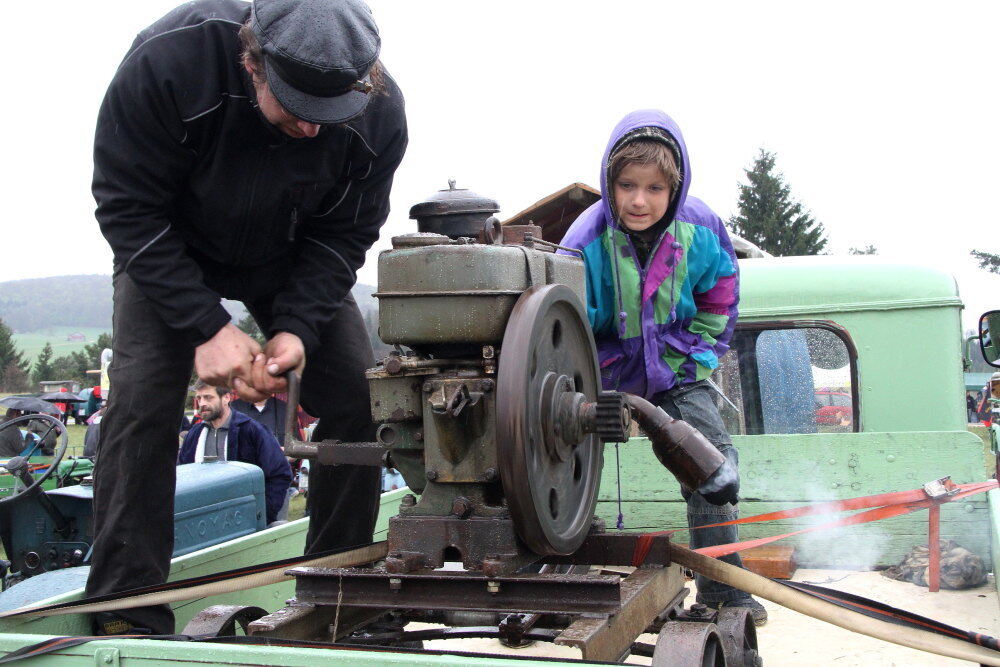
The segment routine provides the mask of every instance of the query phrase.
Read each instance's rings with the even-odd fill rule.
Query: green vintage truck
[[[949,474],[958,483],[984,481],[996,466],[981,438],[967,430],[962,363],[961,303],[953,277],[937,269],[870,258],[807,257],[743,259],[741,317],[733,348],[716,376],[722,410],[741,453],[743,516],[814,502],[919,488],[923,483]],[[114,639],[67,648],[58,655],[92,664],[179,662],[308,665],[320,659],[355,664],[524,664],[525,660],[463,655],[398,654],[360,650],[335,652],[310,649]],[[646,440],[638,436],[620,445],[607,444],[598,513],[613,527],[621,509],[626,531],[646,531],[684,526],[684,507],[677,484],[656,461]],[[927,514],[922,513],[792,540],[799,565],[850,568],[890,564],[927,538]],[[246,536],[175,559],[170,579],[180,579],[297,555],[303,549],[306,519]],[[995,492],[942,507],[941,538],[952,538],[987,559],[999,555],[1000,496]],[[48,618],[0,620],[0,651],[11,651],[53,635],[76,635],[90,632],[86,619],[75,614]],[[199,611],[213,604],[256,605],[272,611],[293,595],[293,582],[174,604],[179,631]],[[789,521],[743,527],[743,538],[782,533],[803,522]],[[377,538],[384,537],[388,518],[396,513],[404,490],[384,494]],[[832,419],[823,402],[831,395],[849,398]],[[80,589],[49,599],[48,603],[78,598]],[[25,603],[38,601],[44,592],[25,589]]]
[[[742,285],[740,318],[731,353],[725,357],[715,379],[729,400],[719,402],[740,453],[742,516],[753,515],[808,503],[918,488],[924,483],[949,474],[958,484],[986,480],[995,468],[993,456],[980,437],[968,431],[962,361],[961,302],[953,276],[935,268],[887,262],[874,258],[826,256],[746,259],[740,261]],[[926,513],[916,514],[793,541],[800,566],[853,567],[893,564],[928,535]],[[626,527],[684,525],[684,506],[677,488],[648,463],[648,450],[621,446],[622,496]],[[991,519],[985,495],[943,507],[941,533],[987,558],[991,552]],[[601,515],[610,519],[618,513],[614,456],[606,456]],[[830,424],[812,393],[848,397],[849,418]],[[741,527],[741,538],[761,537],[808,524],[801,520]]]

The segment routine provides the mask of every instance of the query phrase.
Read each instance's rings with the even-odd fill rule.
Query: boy
[[[701,201],[687,194],[691,178],[689,160],[679,127],[662,111],[648,110],[630,113],[615,128],[602,159],[601,186],[603,198],[585,211],[572,225],[561,244],[582,250],[586,264],[588,313],[597,343],[604,388],[638,394],[698,429],[736,465],[739,457],[720,417],[708,379],[727,349],[737,316],[738,278],[735,254],[722,220]],[[757,626],[767,621],[765,609],[746,593],[698,576],[698,602],[713,606],[749,607]],[[737,519],[739,513],[735,504],[712,505],[699,493],[682,490],[688,505],[688,521],[690,528]],[[691,530],[692,549],[737,541],[736,526]],[[741,566],[738,553],[721,559]]]

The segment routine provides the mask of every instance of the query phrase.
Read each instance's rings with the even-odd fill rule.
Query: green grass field
[[[18,350],[22,351],[25,359],[33,363],[47,341],[52,344],[54,359],[72,352],[83,350],[85,345],[95,342],[99,335],[108,330],[97,327],[53,327],[42,331],[23,333],[14,333],[13,338]],[[78,342],[66,340],[67,336],[75,332],[83,333],[87,340]]]

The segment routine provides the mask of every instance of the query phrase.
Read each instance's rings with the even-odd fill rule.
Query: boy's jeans
[[[659,406],[673,418],[682,419],[697,429],[729,459],[738,466],[738,454],[725,427],[715,402],[714,390],[704,380],[667,391],[659,400]],[[688,493],[681,490],[687,504],[687,515],[689,528],[738,519],[738,506],[729,503],[719,506],[710,504],[698,492]],[[697,601],[710,606],[716,606],[720,603],[750,598],[747,593],[696,574],[696,581],[698,590]],[[738,541],[738,529],[735,525],[694,530],[690,531],[690,548],[695,549]],[[742,562],[738,552],[723,557],[719,560],[741,567]]]

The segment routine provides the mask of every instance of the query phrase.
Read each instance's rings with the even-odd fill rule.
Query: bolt
[[[688,615],[693,616],[705,616],[707,613],[707,605],[700,603],[696,603],[691,606],[689,610]]]
[[[391,577],[389,580],[389,588],[393,591],[397,591],[401,590],[402,582],[401,578]]]
[[[498,476],[498,472],[496,468],[491,467],[484,470],[484,477],[486,481],[493,481],[497,480]]]
[[[390,374],[398,374],[402,369],[402,363],[398,356],[392,355],[385,360],[385,370]]]
[[[482,355],[484,359],[490,359],[494,358],[495,354],[495,350],[493,346],[487,345],[482,347]]]
[[[830,459],[828,462],[828,464],[832,465],[836,464],[836,460],[834,459]]]
[[[465,497],[458,497],[453,500],[451,512],[453,515],[459,518],[465,518],[470,514],[472,509],[471,504]]]
[[[897,459],[896,458],[895,456],[890,454],[886,458],[887,462],[893,462]]]
[[[425,476],[428,481],[435,481],[438,477],[438,472],[435,470],[426,470]]]
[[[414,431],[413,436],[414,441],[420,442],[423,441],[424,437],[422,430],[416,430],[418,431]]]
[[[488,378],[481,381],[480,384],[481,390],[486,393],[492,392],[494,388],[494,381]]]
[[[415,495],[411,494],[407,494],[403,496],[401,503],[403,507],[413,507],[416,503],[416,499]]]
[[[110,664],[113,663],[113,656],[110,654],[105,654],[103,658],[103,660],[106,664]]]
[[[500,585],[498,581],[487,581],[487,591],[491,594],[495,594],[499,593],[500,589]]]

